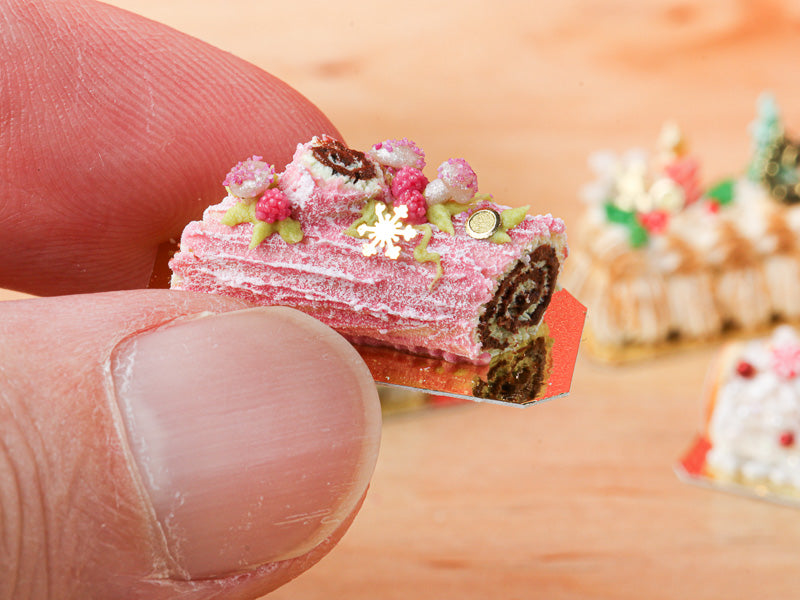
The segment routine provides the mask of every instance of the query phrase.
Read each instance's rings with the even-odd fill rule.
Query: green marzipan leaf
[[[435,252],[428,251],[427,246],[432,236],[432,230],[430,225],[422,225],[414,228],[423,233],[423,237],[419,244],[415,247],[413,255],[416,261],[421,263],[428,262],[434,262],[436,269],[436,275],[429,286],[429,290],[433,288],[443,274],[443,269],[441,265],[441,255]]]
[[[484,201],[490,202],[493,201],[493,197],[491,194],[483,192],[477,192],[473,197],[470,202],[472,204]]]
[[[284,220],[277,223],[278,227],[278,232],[286,243],[293,244],[300,242],[303,238],[303,232],[300,223],[290,218]]]
[[[344,232],[345,235],[358,238],[362,238],[363,236],[359,234],[357,230],[360,225],[365,224],[369,226],[374,225],[377,220],[375,209],[377,202],[376,200],[369,200],[362,210],[362,213],[361,217],[351,224]]]
[[[507,231],[518,225],[524,220],[530,206],[523,206],[521,207],[504,210],[501,214],[501,218],[502,228]]]
[[[452,201],[434,205],[428,208],[427,215],[427,220],[438,227],[442,231],[454,236],[455,231],[452,222],[452,217],[471,208],[471,204],[462,204]]]
[[[240,202],[230,208],[221,219],[221,223],[232,227],[242,223],[255,221],[255,202],[250,203]]]
[[[452,221],[452,213],[442,204],[436,204],[429,207],[427,211],[427,218],[429,222],[437,226],[442,231],[451,235],[454,235],[455,231]]]
[[[452,216],[461,213],[474,207],[470,204],[462,204],[455,202],[451,201],[443,204],[443,205],[449,212]]]
[[[506,232],[502,230],[498,230],[488,239],[492,242],[498,244],[503,244],[508,243],[512,241],[510,236]]]
[[[257,221],[254,225],[251,240],[249,247],[252,250],[262,243],[265,239],[275,232],[275,223],[268,223],[261,221]]]
[[[290,218],[274,223],[269,223],[258,220],[255,214],[256,202],[242,201],[231,207],[220,220],[222,224],[232,227],[244,223],[253,223],[253,230],[249,246],[251,250],[255,248],[271,235],[276,232],[280,233],[281,237],[289,244],[297,243],[303,239],[302,229],[299,222]]]

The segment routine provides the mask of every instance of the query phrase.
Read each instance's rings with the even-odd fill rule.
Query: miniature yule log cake
[[[764,485],[770,492],[800,496],[800,338],[792,326],[784,325],[777,328],[771,336],[747,342],[728,343],[709,373],[706,399],[708,412],[704,474],[717,481],[733,482],[751,487]]]
[[[610,153],[597,154],[590,161],[599,178],[585,190],[586,207],[570,262],[572,269],[565,274],[566,285],[587,308],[587,349],[597,357],[613,361],[638,358],[700,342],[719,339],[723,334],[754,333],[782,320],[791,321],[800,317],[800,206],[800,188],[797,170],[800,151],[785,135],[774,102],[768,96],[760,100],[758,117],[753,126],[753,158],[745,175],[719,182],[705,189],[701,182],[698,160],[688,154],[678,128],[671,124],[662,131],[659,151],[652,157],[640,150],[617,156]]]
[[[355,343],[388,346],[449,360],[486,364],[501,350],[526,347],[538,334],[543,315],[556,288],[558,276],[567,253],[564,223],[551,215],[529,216],[526,208],[509,208],[495,203],[489,195],[479,193],[476,174],[463,159],[451,159],[441,164],[432,181],[424,175],[425,155],[413,142],[403,139],[379,143],[363,153],[325,135],[298,146],[291,162],[279,173],[256,155],[236,165],[224,181],[228,194],[221,202],[206,209],[202,221],[191,222],[184,230],[179,251],[171,261],[173,288],[235,296],[257,304],[292,306],[321,320]]]

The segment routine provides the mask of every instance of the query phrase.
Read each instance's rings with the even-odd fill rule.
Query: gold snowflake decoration
[[[377,255],[380,249],[385,249],[385,256],[394,260],[398,258],[401,249],[396,244],[402,236],[407,242],[419,233],[410,225],[403,226],[401,220],[408,216],[407,206],[401,205],[394,208],[391,216],[385,213],[387,206],[382,203],[377,203],[375,207],[376,220],[373,226],[363,223],[357,228],[358,236],[367,236],[369,240],[362,245],[362,253],[367,257]]]

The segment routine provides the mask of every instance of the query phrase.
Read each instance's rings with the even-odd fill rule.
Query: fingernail
[[[356,507],[366,489],[375,464],[380,433],[380,407],[370,373],[353,348],[341,336],[304,314],[284,308],[260,308],[184,320],[134,337],[118,345],[112,360],[113,381],[128,439],[144,488],[148,492],[172,557],[189,578],[217,577],[304,554],[328,537]]]

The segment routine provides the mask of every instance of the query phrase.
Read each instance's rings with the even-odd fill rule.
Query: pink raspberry
[[[408,191],[412,191],[423,192],[428,183],[428,179],[419,169],[412,167],[402,167],[395,175],[392,181],[391,188],[392,193],[395,198],[400,198]]]
[[[291,215],[291,203],[284,193],[279,188],[271,188],[266,190],[259,200],[256,206],[256,218],[267,223],[272,223],[286,219]]]
[[[424,224],[427,220],[427,203],[421,191],[415,190],[406,190],[396,201],[396,205],[403,205],[407,206],[408,212],[407,222],[411,224]]]

